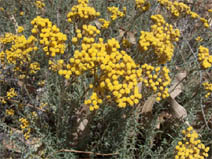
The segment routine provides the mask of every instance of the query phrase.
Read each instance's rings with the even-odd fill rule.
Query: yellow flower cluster
[[[85,55],[87,50],[93,45],[95,41],[95,37],[99,34],[100,34],[100,30],[98,30],[95,26],[91,25],[83,25],[82,28],[82,30],[78,29],[76,29],[76,37],[73,37],[72,39],[72,43],[76,44],[82,37],[81,49],[82,47],[82,52],[78,51],[80,50],[75,50],[73,59],[71,57],[69,61],[71,64],[66,65],[67,69],[68,70],[59,70],[59,74],[62,75],[64,75],[66,79],[69,79],[72,74],[79,75],[83,72],[87,70],[88,69],[90,69],[95,66],[94,65],[93,61],[90,61],[89,64],[84,64],[86,61],[87,63],[90,58],[87,57],[88,60],[82,61],[81,61],[83,57],[86,59],[84,56]],[[96,56],[96,53],[94,52],[93,51],[92,56]],[[92,51],[93,50],[90,50],[90,54]]]
[[[102,18],[99,18],[98,20],[101,24],[102,22],[102,24],[101,28],[106,29],[108,28],[111,22],[106,20]]]
[[[83,30],[82,34],[83,36],[88,38],[91,37],[95,38],[99,33],[100,35],[100,30],[98,30],[95,26],[91,25],[83,25]],[[85,39],[84,37],[83,42],[88,43],[93,43],[94,41],[93,40],[89,41],[85,40]]]
[[[7,93],[7,99],[10,100],[12,98],[17,96],[17,94],[14,88],[11,88]]]
[[[101,99],[98,97],[96,92],[93,92],[90,98],[90,99],[84,101],[84,104],[89,105],[89,107],[90,111],[94,111],[95,109],[99,109],[99,104],[102,104],[102,99]]]
[[[112,14],[111,17],[112,20],[115,20],[119,17],[124,17],[125,16],[124,12],[121,12],[117,7],[111,6],[113,7],[107,7],[108,11]]]
[[[203,41],[202,37],[198,36],[195,40],[199,42]]]
[[[138,89],[138,83],[142,80],[141,75],[142,71],[137,66],[132,58],[124,51],[117,51],[120,47],[119,42],[113,38],[108,40],[107,43],[103,43],[103,39],[99,38],[99,41],[96,43],[87,43],[85,40],[81,45],[82,51],[76,50],[73,58],[70,58],[70,64],[67,64],[67,69],[60,70],[58,74],[65,76],[68,80],[72,74],[79,75],[86,71],[88,71],[95,76],[94,88],[90,85],[90,89],[93,89],[94,91],[91,97],[92,99],[85,100],[85,104],[87,104],[90,106],[90,110],[98,109],[100,104],[102,103],[102,99],[107,96],[114,100],[118,105],[120,107],[126,107],[128,104],[132,106],[138,103],[142,96],[141,95]],[[95,84],[96,82],[99,84]]]
[[[203,159],[208,157],[208,155],[209,147],[206,147],[202,142],[201,144],[201,140],[198,139],[198,135],[196,131],[191,126],[186,129],[187,130],[182,130],[182,134],[186,137],[184,137],[182,142],[180,141],[176,147],[176,152],[175,159]]]
[[[208,22],[205,18],[201,18],[198,14],[190,10],[192,9],[187,5],[181,2],[177,2],[177,1],[172,2],[168,0],[158,0],[159,3],[167,8],[167,10],[171,11],[171,12],[174,16],[178,17],[183,14],[185,14],[189,15],[193,18],[195,19],[197,18],[201,20],[206,28],[210,27],[209,26]]]
[[[29,126],[29,121],[25,118],[21,118],[18,120],[22,123],[21,124],[20,126],[24,134],[24,137],[26,140],[29,139],[30,135],[31,129]]]
[[[2,12],[6,10],[2,7],[0,7],[0,11],[2,11]]]
[[[0,52],[0,62],[3,64],[13,64],[15,65],[14,70],[17,71],[21,71],[21,68],[25,66],[23,65],[29,63],[31,59],[30,54],[32,52],[37,50],[38,49],[34,44],[37,40],[34,36],[30,36],[27,40],[26,37],[23,35],[17,35],[9,34],[5,34],[5,37],[0,39],[0,42],[4,44],[10,43],[13,45],[9,48],[11,49],[6,49],[6,51],[4,51]]]
[[[206,82],[204,82],[203,85],[205,90],[208,91],[206,95],[205,96],[207,99],[212,93],[212,83]]]
[[[48,104],[49,103],[44,103],[42,101],[39,107],[40,109],[44,109]]]
[[[0,103],[5,104],[7,103],[5,99],[3,99],[5,98],[0,96]]]
[[[159,3],[164,6],[169,10],[170,10],[173,15],[178,17],[179,15],[180,17],[180,13],[184,13],[189,14],[191,10],[190,11],[190,7],[185,4],[184,3],[175,1],[176,2],[172,2],[168,0],[158,0]]]
[[[154,67],[150,65],[146,64],[145,64],[141,66],[144,78],[143,76],[143,82],[145,86],[151,88],[154,92],[158,92],[156,100],[159,101],[160,101],[162,97],[164,99],[168,97],[169,97],[168,88],[165,88],[170,84],[171,80],[168,74],[169,74],[169,70],[165,65],[162,69],[159,67]]]
[[[5,33],[3,38],[2,36],[0,39],[0,43],[5,44],[6,44],[10,43],[16,39],[16,36],[14,34],[10,33]]]
[[[17,93],[14,88],[11,88],[7,91],[6,96],[7,97],[1,97],[0,95],[0,103],[5,104],[8,102],[5,100],[11,100],[9,99],[13,98],[17,96]]]
[[[38,81],[37,85],[41,87],[42,87],[46,84],[46,80],[41,80],[39,81]]]
[[[148,10],[150,6],[150,3],[148,2],[145,1],[147,0],[135,0],[136,4],[136,7],[139,11],[144,12]]]
[[[86,21],[84,20],[89,20],[89,21],[94,19],[99,16],[100,16],[100,13],[96,11],[93,7],[91,7],[88,5],[89,1],[87,0],[78,0],[78,4],[73,6],[70,12],[67,14],[68,22],[72,22],[80,19],[81,20]]]
[[[21,16],[25,15],[24,14],[24,12],[22,11],[18,14]]]
[[[180,32],[178,29],[173,29],[173,26],[170,24],[166,23],[162,15],[158,14],[159,15],[152,15],[151,18],[155,23],[154,25],[151,25],[151,32],[149,32],[141,31],[141,35],[139,39],[139,45],[142,51],[146,51],[151,48],[153,48],[155,53],[157,56],[159,63],[165,64],[164,63],[168,62],[166,61],[170,61],[173,55],[174,50],[174,46],[172,43],[177,41],[179,40]]]
[[[19,75],[18,78],[19,79],[21,80],[27,77],[23,71],[22,74]],[[16,71],[17,71],[17,70],[16,69]]]
[[[39,72],[40,69],[40,64],[38,62],[34,62],[30,64],[30,74],[36,74],[38,70]]]
[[[49,19],[40,17],[41,16],[38,16],[32,20],[31,23],[33,26],[33,28],[31,32],[35,35],[39,35],[40,40],[39,41],[42,46],[43,44],[43,50],[46,54],[47,56],[51,56],[53,57],[57,55],[55,54],[64,54],[65,48],[66,48],[65,41],[67,40],[67,36],[64,34],[60,32],[59,28],[57,28],[57,26],[52,24],[52,23]]]
[[[34,4],[35,4],[36,7],[41,9],[45,7],[45,2],[44,4],[43,0],[36,0]]]
[[[19,26],[17,30],[18,33],[20,33],[24,31],[24,27],[20,26]]]
[[[55,72],[56,72],[62,69],[64,65],[64,60],[61,59],[56,61],[49,60],[49,70],[51,70]]]
[[[31,113],[32,119],[37,119],[38,117],[38,113],[35,111],[34,111]]]
[[[209,54],[209,49],[203,46],[200,46],[199,49],[198,56],[198,60],[203,68],[204,69],[210,68],[212,65],[212,55]]]
[[[14,116],[14,110],[12,109],[6,109],[6,115],[10,116]]]
[[[86,48],[86,44],[89,44],[94,43],[95,39],[95,38],[99,33],[100,35],[100,30],[98,30],[95,26],[91,25],[83,25],[82,27],[82,31],[79,29],[76,30],[76,37],[73,37],[72,39],[72,43],[76,44],[83,36],[82,43],[83,43],[82,47],[85,46]]]

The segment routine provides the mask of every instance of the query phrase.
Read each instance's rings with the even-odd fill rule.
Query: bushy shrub
[[[58,1],[54,0],[35,0],[31,1],[19,0],[0,1],[0,28],[1,32],[0,43],[0,110],[2,143],[1,150],[4,158],[8,157],[21,158],[61,158],[102,157],[127,159],[140,158],[164,158],[189,159],[206,158],[210,156],[212,119],[210,115],[212,111],[211,104],[212,81],[211,77],[212,57],[210,53],[212,36],[211,31],[211,8],[208,8],[210,1],[186,3],[168,0],[153,0],[117,1],[109,0],[105,1],[71,0]],[[184,128],[183,132],[184,138],[180,137],[180,132]],[[198,133],[202,135],[202,142],[198,138]]]

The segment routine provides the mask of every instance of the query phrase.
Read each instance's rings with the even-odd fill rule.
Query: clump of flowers
[[[65,76],[68,80],[73,74],[78,76],[85,72],[88,72],[94,75],[94,82],[90,88],[94,90],[89,100],[85,100],[85,104],[89,105],[91,111],[99,108],[99,104],[101,104],[104,97],[108,96],[109,97],[116,102],[119,107],[126,107],[128,104],[132,106],[138,103],[142,96],[141,95],[138,89],[138,83],[142,80],[141,75],[141,69],[137,66],[132,58],[124,51],[119,51],[120,46],[118,41],[114,39],[108,39],[107,43],[103,43],[103,39],[99,38],[99,42],[93,43],[87,43],[87,41],[83,41],[81,45],[82,51],[76,50],[73,58],[70,58],[70,64],[67,64],[67,70],[63,69],[59,71],[59,74]]]
[[[0,42],[3,44],[7,44],[10,43],[15,40],[16,36],[14,34],[10,33],[6,33],[3,35],[5,36],[0,38]]]
[[[34,62],[32,63],[31,63],[29,67],[30,69],[30,74],[36,74],[40,69],[40,64],[38,62]]]
[[[201,19],[199,20],[202,21],[205,27],[208,28],[209,26],[208,22],[205,18],[201,18],[198,14],[190,10],[192,9],[187,5],[181,2],[174,1],[174,2],[167,0],[157,0],[160,4],[166,7],[166,9],[170,11],[174,16],[179,17],[179,16],[184,14],[189,15],[193,18],[195,19],[199,18],[197,19]]]
[[[144,12],[148,10],[150,6],[150,3],[145,0],[135,0],[136,4],[136,7],[139,11]]]
[[[64,34],[60,32],[59,28],[57,28],[57,26],[52,24],[52,23],[49,19],[38,16],[31,21],[31,23],[33,26],[33,28],[31,32],[36,36],[37,35],[39,39],[40,44],[43,46],[43,50],[46,54],[48,56],[55,57],[57,53],[58,54],[64,54],[65,48],[66,48],[65,41],[67,40],[67,36]]]
[[[5,97],[3,96],[4,97],[0,96],[0,103],[5,104],[7,103],[7,100],[11,100],[12,98],[17,97],[18,94],[17,93],[15,90],[15,88],[11,88],[6,92],[6,96]]]
[[[199,42],[203,41],[202,37],[198,36],[195,40]]]
[[[90,1],[86,0],[78,0],[78,4],[73,6],[70,12],[67,14],[68,22],[71,22],[79,20],[88,21],[92,20],[101,15],[100,14],[100,13],[95,10],[95,8],[89,6],[88,3]]]
[[[42,87],[46,84],[46,80],[42,80],[38,81],[37,85]]]
[[[97,93],[93,92],[89,99],[85,100],[84,103],[84,104],[89,105],[89,107],[90,111],[94,111],[95,109],[99,109],[99,104],[102,104],[103,100],[102,102],[102,98],[101,100],[97,95]]]
[[[140,68],[142,68],[143,76],[143,82],[145,86],[152,89],[156,94],[157,91],[157,95],[156,100],[159,101],[160,101],[162,97],[164,99],[168,97],[169,97],[168,88],[166,87],[170,84],[171,80],[168,74],[169,74],[169,70],[165,65],[163,68],[159,67],[154,67],[150,65],[146,64],[145,64]]]
[[[89,62],[87,61],[87,60],[91,59],[87,57],[87,58],[85,57],[88,50],[88,49],[92,47],[95,41],[95,38],[100,32],[95,26],[91,25],[83,25],[82,27],[82,31],[79,29],[76,30],[77,36],[72,38],[72,41],[75,45],[82,37],[82,45],[81,43],[82,52],[78,51],[80,50],[75,50],[74,54],[74,58],[70,58],[70,63],[72,63],[67,65],[67,70],[62,70],[62,68],[59,72],[60,75],[65,75],[65,79],[69,79],[72,74],[79,75],[83,72],[87,70],[89,68],[90,70],[94,65],[92,61]],[[91,52],[93,56],[97,55],[96,54],[94,51],[93,53],[91,48],[90,53],[91,55]],[[80,61],[82,60],[81,58],[85,59],[85,61]],[[89,65],[89,63],[91,63],[93,64]],[[84,62],[88,62],[88,63],[87,64]],[[91,67],[89,67],[89,66],[93,66]],[[94,60],[94,56],[93,58]]]
[[[203,46],[200,46],[199,49],[198,56],[198,60],[200,63],[203,69],[206,69],[211,67],[212,65],[212,55],[209,54],[209,49]]]
[[[125,16],[124,12],[121,12],[117,7],[111,6],[113,7],[109,7],[107,8],[110,13],[112,14],[111,17],[111,18],[113,21],[120,17],[124,17]]]
[[[5,40],[3,37],[0,42],[3,42],[1,43],[5,44],[13,42],[13,44],[10,49],[7,49],[4,53],[3,50],[0,54],[0,56],[6,57],[8,63],[13,64],[17,64],[19,61],[21,65],[25,64],[23,63],[30,60],[30,58],[29,53],[35,50],[37,50],[37,47],[34,46],[34,42],[36,41],[36,38],[32,36],[30,36],[27,40],[25,36],[21,35],[11,35],[8,38],[6,34]],[[1,61],[3,64],[7,61]],[[2,59],[4,58],[0,58]]]
[[[10,116],[14,116],[14,110],[12,109],[6,109],[6,115]]]
[[[150,48],[154,49],[154,52],[157,56],[159,63],[161,63],[163,64],[171,60],[173,55],[174,49],[174,47],[173,42],[177,42],[179,40],[180,32],[178,29],[173,29],[173,26],[170,24],[166,23],[162,15],[158,14],[159,15],[152,15],[151,18],[154,22],[156,24],[152,25],[151,26],[151,32],[149,32],[141,31],[141,35],[139,39],[139,44],[140,48],[142,51],[146,51],[150,49]]]
[[[36,0],[35,3],[34,3],[37,8],[41,9],[45,7],[45,2],[44,4],[43,0]]]
[[[2,64],[3,65],[10,64],[14,66],[13,69],[16,73],[19,72],[24,74],[25,72],[25,67],[30,63],[31,59],[31,54],[32,52],[37,50],[38,49],[35,45],[35,43],[37,40],[34,36],[30,36],[28,39],[23,35],[16,35],[8,33],[6,33],[5,36],[0,39],[0,43],[4,44],[4,45],[8,44],[12,44],[10,48],[5,50],[5,51],[0,52],[0,61]]]
[[[12,88],[8,91],[7,92],[7,99],[10,100],[12,98],[17,96],[17,94],[14,88]]]
[[[22,131],[24,133],[24,137],[27,141],[28,140],[30,136],[31,128],[29,126],[29,121],[25,118],[20,118],[19,121],[21,122],[20,127]]]
[[[178,142],[178,144],[175,149],[176,149],[176,152],[175,159],[203,159],[208,157],[208,152],[210,148],[205,146],[201,141],[198,137],[199,136],[195,130],[191,126],[184,130],[182,130],[183,137],[184,135],[183,141]]]
[[[44,103],[42,101],[39,107],[40,109],[44,109],[48,104],[49,103]]]
[[[82,28],[82,30],[78,29],[76,31],[76,37],[73,37],[72,39],[72,43],[77,44],[78,41],[79,43],[79,41],[82,37],[82,43],[83,43],[82,47],[84,47],[88,44],[94,43],[95,42],[95,38],[99,33],[100,35],[100,30],[98,30],[95,26],[91,25],[83,25]]]
[[[61,59],[56,61],[50,60],[49,61],[49,70],[51,70],[55,72],[59,71],[60,70],[64,67],[64,60]]]
[[[3,99],[5,98],[0,96],[0,103],[2,104],[6,104],[7,103],[5,99]]]
[[[203,83],[204,88],[207,92],[208,93],[204,96],[207,98],[211,95],[212,91],[212,83],[206,82]]]
[[[106,20],[102,18],[100,18],[97,20],[101,23],[102,23],[101,29],[102,28],[103,29],[107,29],[109,26],[111,22]]]
[[[24,27],[20,26],[19,26],[17,30],[18,33],[20,33],[24,31]]]
[[[172,2],[168,0],[158,0],[158,1],[161,5],[165,6],[167,10],[171,11],[172,14],[177,17],[180,16],[180,12],[181,14],[183,13],[190,14],[191,10],[190,11],[190,7],[185,4],[181,2]]]
[[[0,103],[4,104],[8,103],[6,102],[12,99],[12,98],[17,97],[17,93],[14,88],[11,88],[7,91],[6,96],[7,97],[0,97]],[[7,116],[14,116],[14,110],[12,109],[6,109],[6,112],[5,112]]]
[[[18,14],[21,16],[25,15],[24,14],[24,12],[22,11]]]
[[[38,117],[38,116],[37,112],[33,111],[31,114],[32,119],[37,119]]]

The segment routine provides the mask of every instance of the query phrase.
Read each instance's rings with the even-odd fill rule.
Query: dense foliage
[[[211,133],[212,125],[211,107],[212,79],[212,56],[210,52],[212,45],[211,19],[212,9],[209,1],[196,1],[182,2],[167,0],[137,0],[133,1],[121,0],[90,1],[86,0],[40,0],[0,0],[0,7],[0,122],[0,154],[0,158],[39,158],[43,159],[54,158],[76,158],[87,157],[94,158],[98,157],[128,159],[138,158],[145,159],[167,158],[184,159],[204,159],[211,156],[212,137]]]

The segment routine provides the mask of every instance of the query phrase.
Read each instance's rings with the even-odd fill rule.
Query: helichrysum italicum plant
[[[25,118],[21,118],[19,119],[20,123],[20,127],[24,134],[24,137],[26,140],[29,139],[30,135],[31,129],[29,126],[29,121]]]
[[[0,42],[5,45],[10,44],[12,44],[11,48],[0,52],[0,61],[3,66],[6,66],[7,64],[14,65],[13,70],[16,75],[23,75],[27,73],[27,72],[25,69],[25,65],[27,65],[29,66],[31,62],[31,56],[32,52],[37,51],[38,48],[35,46],[35,42],[38,40],[33,36],[29,36],[31,37],[27,38],[23,35],[15,35],[10,33],[6,33],[4,37],[0,38]]]
[[[20,33],[24,31],[24,27],[23,26],[19,26],[17,30],[18,33]]]
[[[90,1],[86,0],[78,0],[78,4],[73,6],[71,9],[71,10],[67,15],[68,21],[71,22],[79,20],[85,21],[86,23],[86,21],[90,21],[94,19],[99,16],[100,16],[100,13],[96,11],[93,7],[90,7],[88,3]]]
[[[150,7],[150,3],[148,1],[144,0],[135,0],[136,4],[136,9],[139,11],[143,12],[147,11]]]
[[[41,9],[45,7],[45,2],[44,4],[43,0],[36,0],[34,3],[34,4],[37,8]]]
[[[152,2],[144,0],[126,1],[126,3],[133,4],[133,9],[124,4],[120,5],[110,5],[114,3],[107,0],[104,12],[108,15],[103,17],[100,13],[100,9],[92,7],[88,0],[77,0],[75,4],[54,6],[55,1],[35,0],[29,4],[36,6],[36,12],[32,12],[33,17],[27,18],[27,24],[22,24],[23,18],[30,12],[25,8],[9,13],[2,7],[0,11],[12,19],[14,13],[18,21],[12,20],[15,34],[7,32],[1,35],[0,40],[1,45],[0,56],[0,104],[4,110],[4,122],[13,126],[17,123],[16,127],[22,131],[25,139],[29,140],[40,131],[46,136],[50,133],[55,134],[56,142],[61,144],[53,144],[54,148],[60,148],[71,147],[86,149],[99,150],[101,146],[96,143],[97,141],[110,140],[106,135],[109,129],[118,123],[118,128],[125,136],[125,124],[134,110],[142,106],[149,95],[154,94],[158,105],[160,100],[171,99],[169,87],[172,81],[173,74],[176,66],[171,64],[175,51],[178,58],[176,44],[181,42],[181,31],[175,23],[167,16],[161,11],[154,10],[152,15]],[[173,150],[176,158],[207,158],[209,148],[204,146],[198,138],[198,133],[190,127],[182,132],[185,138]],[[191,10],[189,6],[183,3],[164,0],[154,0],[166,8],[176,18],[188,15],[204,24],[205,29],[210,28],[207,20]],[[203,69],[210,69],[212,62],[207,46],[199,45],[197,59]],[[133,42],[125,35],[132,30],[133,26],[141,34],[136,34]],[[211,82],[206,82],[202,84],[207,93],[204,97],[209,97],[211,93]],[[114,145],[107,141],[107,151],[111,151],[111,147],[118,149],[120,144],[120,136],[112,142],[119,141],[119,145]],[[140,28],[136,21],[150,21],[150,26]],[[56,14],[48,17],[47,9],[52,6],[56,8]],[[119,38],[113,35],[114,27],[118,27],[116,31],[126,30]],[[194,35],[198,44],[204,42],[203,35]],[[125,19],[130,17],[137,23],[126,25]],[[81,127],[85,119],[89,121]],[[66,9],[66,13],[62,13],[62,9]],[[132,11],[134,15],[126,15]],[[46,151],[42,157],[48,156]],[[23,4],[24,0],[16,3]],[[7,119],[14,121],[10,124]],[[96,128],[95,132],[88,131]],[[146,62],[146,55],[150,58]],[[71,6],[70,11],[66,6]],[[138,158],[137,151],[134,155]],[[12,82],[7,81],[9,78]],[[138,122],[139,118],[134,121]],[[141,57],[138,61],[137,57]]]
[[[142,65],[142,70],[145,75],[144,76],[143,82],[145,86],[150,88],[156,93],[157,91],[157,101],[161,101],[159,100],[164,99],[168,97],[169,97],[168,88],[166,87],[170,84],[171,80],[169,76],[169,71],[167,67],[159,68],[161,67],[154,67],[150,65],[146,64]]]
[[[98,20],[101,24],[102,22],[101,28],[103,29],[107,29],[110,25],[111,22],[102,18],[99,18]]]
[[[195,40],[199,42],[203,41],[203,38],[200,36],[198,36]]]
[[[165,63],[171,60],[174,52],[174,47],[173,42],[175,42],[179,40],[180,32],[178,29],[174,29],[173,26],[165,22],[163,16],[158,14],[159,15],[152,15],[151,18],[154,22],[156,24],[152,25],[151,26],[151,32],[149,32],[141,31],[141,35],[139,39],[139,46],[142,52],[145,51],[146,51],[152,48],[154,49],[154,52],[157,56],[159,63]]]
[[[17,93],[16,93],[14,88],[11,88],[7,93],[7,99],[9,100],[14,97],[17,96]]]
[[[67,64],[66,69],[60,70],[57,72],[61,75],[64,75],[66,79],[70,79],[71,75],[76,75],[78,76],[85,72],[89,71],[93,75],[95,76],[94,87],[93,89],[95,93],[90,97],[94,99],[85,100],[85,104],[90,105],[90,110],[93,110],[93,108],[99,108],[98,104],[102,104],[102,98],[105,96],[111,96],[112,94],[112,98],[117,103],[119,107],[126,107],[127,103],[132,106],[138,103],[138,99],[141,99],[141,95],[138,90],[138,84],[142,79],[140,76],[142,72],[137,66],[129,55],[127,55],[125,51],[118,51],[120,46],[117,40],[113,39],[109,39],[107,43],[103,43],[103,39],[100,38],[98,43],[94,43],[94,38],[87,37],[83,37],[81,46],[82,50],[76,50],[74,54],[74,58],[70,58],[69,63],[71,64]],[[82,27],[87,30],[88,28],[86,25]],[[88,36],[94,36],[92,34]],[[100,73],[98,76],[98,71]],[[118,79],[122,79],[121,81]],[[89,31],[93,32],[92,30]]]
[[[212,91],[212,83],[206,82],[205,82],[202,84],[204,88],[207,92],[205,95],[206,99],[207,98],[211,95]]]
[[[31,23],[33,26],[33,27],[32,31],[33,35],[38,36],[39,40],[39,42],[43,47],[43,51],[47,54],[45,55],[53,57],[57,54],[64,54],[65,48],[66,47],[65,42],[67,40],[67,36],[64,34],[60,32],[59,28],[57,28],[57,26],[52,24],[52,23],[49,19],[38,16],[39,17],[37,17],[31,21]]]
[[[182,141],[179,141],[178,144],[175,149],[176,149],[176,152],[175,159],[204,159],[208,157],[208,153],[210,148],[205,146],[201,141],[199,138],[199,137],[198,133],[194,130],[192,126],[191,126],[184,130],[182,130],[183,137],[184,136]]]
[[[211,67],[212,65],[212,55],[209,54],[209,49],[201,45],[199,46],[198,59],[198,60],[200,63],[203,69],[207,69]]]
[[[14,114],[14,110],[12,109],[6,109],[6,115],[11,116],[15,115]]]
[[[182,2],[173,1],[175,2],[173,2],[169,0],[158,0],[159,3],[163,6],[167,8],[174,16],[179,17],[185,15],[185,14],[190,16],[194,19],[198,19],[203,23],[204,27],[208,28],[209,26],[207,19],[200,17],[200,15],[199,15],[195,12],[191,11],[191,8],[189,6]]]
[[[119,11],[120,10],[116,7],[109,7],[107,8],[108,10],[112,15],[111,16],[111,20],[114,21],[115,20],[119,17],[124,17],[125,15],[123,12]]]
[[[38,62],[34,62],[32,63],[31,63],[29,67],[30,69],[30,74],[36,74],[38,70],[39,72],[40,68],[40,64]]]

